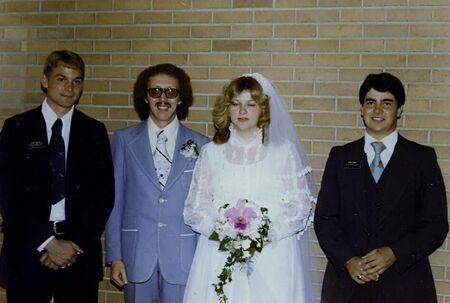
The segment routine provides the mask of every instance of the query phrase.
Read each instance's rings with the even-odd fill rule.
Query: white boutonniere
[[[197,143],[196,143],[191,139],[188,140],[188,141],[181,146],[180,150],[179,150],[182,155],[187,158],[197,158],[199,154],[198,147]]]

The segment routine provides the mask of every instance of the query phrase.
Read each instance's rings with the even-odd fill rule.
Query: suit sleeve
[[[8,212],[11,203],[10,202],[11,198],[9,193],[11,192],[12,185],[10,181],[13,176],[11,173],[11,166],[14,165],[13,153],[10,151],[12,145],[11,138],[11,129],[8,120],[6,120],[3,127],[2,131],[0,133],[0,208],[3,221]]]
[[[112,145],[112,151],[114,167],[115,181],[115,204],[106,226],[106,261],[109,263],[115,260],[122,260],[121,245],[121,225],[124,203],[124,180],[125,176],[124,169],[124,155],[122,138],[120,132],[116,132],[114,135]]]
[[[344,232],[340,226],[340,193],[340,189],[338,179],[339,162],[338,155],[338,150],[335,146],[331,151],[328,159],[322,179],[321,187],[318,198],[314,220],[314,227],[320,245],[328,259],[331,263],[338,274],[343,275],[348,273],[344,265],[351,258],[357,254],[353,252],[351,246],[345,241]]]
[[[74,237],[73,241],[78,244],[83,248],[85,241],[99,240],[104,230],[105,226],[114,204],[114,176],[110,145],[109,140],[105,126],[102,123],[100,128],[92,130],[93,134],[92,141],[93,147],[90,151],[90,164],[88,168],[89,183],[89,197],[85,198],[90,200],[89,205],[84,208],[81,213],[81,226],[74,226],[78,231],[73,231]]]
[[[436,155],[433,149],[427,148],[425,153],[420,158],[420,197],[418,197],[418,204],[416,225],[398,241],[390,246],[391,247],[397,259],[396,264],[400,272],[404,272],[419,261],[434,252],[444,241],[448,231],[447,205],[445,188],[441,172],[437,162]]]

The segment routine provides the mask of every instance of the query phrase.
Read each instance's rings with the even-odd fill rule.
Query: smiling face
[[[179,94],[174,98],[167,98],[166,94],[163,92],[160,97],[156,98],[150,97],[148,93],[146,100],[149,104],[150,110],[150,117],[153,121],[159,128],[163,128],[173,121],[176,116],[176,111],[177,107],[182,101]],[[163,74],[157,74],[149,79],[147,89],[152,88],[162,88],[160,89],[173,88],[179,90],[179,84],[177,79],[167,75]]]
[[[236,131],[244,138],[251,138],[254,134],[258,128],[257,124],[261,111],[260,107],[257,102],[253,100],[251,95],[248,90],[244,90],[238,95],[231,99],[231,103],[228,108],[231,121],[235,127]]]
[[[69,112],[73,105],[77,103],[81,95],[83,88],[83,83],[82,72],[60,61],[57,66],[52,69],[48,75],[44,74],[41,80],[41,86],[46,89],[47,99],[48,104],[54,111],[60,117]]]
[[[403,106],[399,107],[395,98],[390,92],[381,92],[372,88],[367,93],[362,104],[361,111],[366,129],[368,134],[378,140],[380,140],[393,132],[397,126],[397,117],[400,117],[403,110]]]

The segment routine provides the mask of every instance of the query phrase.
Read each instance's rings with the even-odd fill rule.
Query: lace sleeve
[[[310,191],[307,175],[312,172],[310,167],[305,167],[301,162],[300,158],[296,156],[292,146],[285,149],[289,151],[285,161],[281,178],[283,179],[284,192],[279,211],[276,217],[272,219],[272,225],[269,235],[270,241],[276,241],[292,235],[296,233],[303,234],[307,229],[313,220],[315,198]]]
[[[210,189],[211,176],[212,178],[210,163],[207,151],[209,146],[207,144],[202,150],[196,164],[193,174],[193,176],[188,196],[185,202],[185,207],[183,212],[185,223],[190,226],[195,231],[208,237],[212,231],[215,220],[216,222],[217,213],[214,209],[213,204],[213,198]]]

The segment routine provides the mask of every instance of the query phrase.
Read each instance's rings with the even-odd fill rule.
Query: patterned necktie
[[[154,159],[155,166],[155,170],[162,190],[164,189],[168,176],[170,172],[172,162],[171,161],[167,151],[166,146],[167,138],[163,130],[157,134],[157,142],[155,151],[153,155]]]
[[[62,127],[62,123],[61,119],[57,119],[52,127],[52,135],[50,141],[50,161],[52,184],[52,204],[55,204],[62,200],[65,196],[65,149],[64,140],[61,134]]]
[[[380,157],[381,152],[387,147],[381,142],[377,141],[378,142],[372,142],[371,144],[375,152],[375,156],[371,164],[370,165],[370,169],[372,173],[373,177],[377,183],[384,169],[384,167]]]

